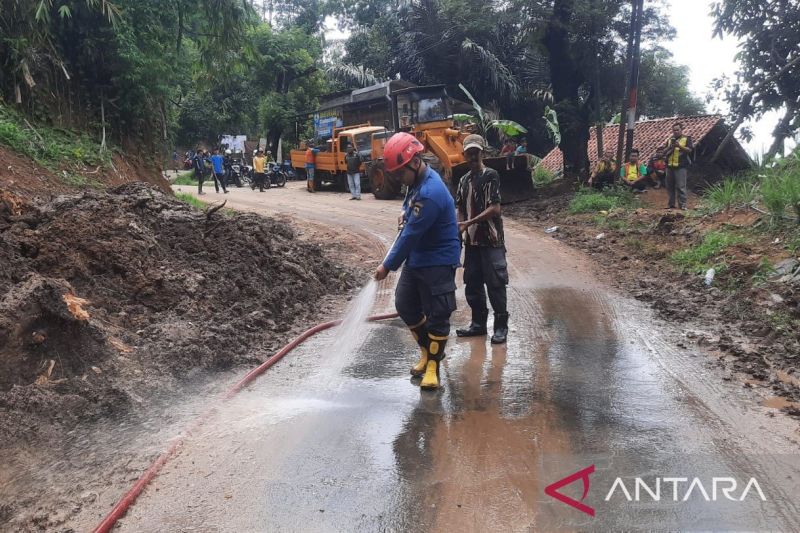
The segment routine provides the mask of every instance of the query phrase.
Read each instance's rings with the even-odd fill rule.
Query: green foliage
[[[200,140],[213,145],[220,134],[245,134],[253,138],[267,137],[271,149],[275,152],[279,138],[285,131],[293,136],[296,117],[315,108],[319,96],[329,90],[323,71],[318,68],[322,55],[322,49],[318,39],[298,27],[289,27],[276,31],[266,24],[259,24],[248,32],[249,53],[234,54],[232,59],[239,64],[239,69],[225,76],[211,78],[189,89],[185,103],[181,110],[178,138],[184,146],[195,146]]]
[[[84,134],[56,128],[41,124],[34,127],[27,124],[20,114],[0,103],[0,143],[5,145],[22,154],[26,155],[48,169],[55,171],[63,167],[86,166],[96,166],[105,167],[111,163],[111,151],[102,149],[99,142],[90,138]],[[69,180],[83,184],[85,180],[70,176]]]
[[[710,212],[717,212],[730,209],[736,207],[752,204],[758,197],[758,184],[751,180],[744,178],[737,178],[727,178],[723,181],[714,185],[706,190],[704,194],[705,205]]]
[[[557,112],[548,106],[546,105],[543,118],[548,132],[552,138],[554,146],[559,146],[561,143],[561,134]]]
[[[171,184],[178,185],[197,185],[197,180],[193,170],[190,170],[179,173],[178,177]]]
[[[716,21],[714,33],[720,36],[728,34],[741,43],[737,58],[739,67],[733,79],[724,78],[716,82],[717,90],[723,93],[732,110],[733,122],[737,125],[746,120],[753,119],[758,120],[769,110],[782,110],[784,115],[774,131],[775,140],[767,155],[767,159],[777,155],[783,155],[785,138],[791,139],[800,129],[800,122],[797,118],[800,95],[800,50],[797,46],[800,21],[800,11],[796,3],[783,0],[719,0],[712,5]]]
[[[17,102],[28,117],[62,127],[90,131],[99,138],[103,128],[109,140],[137,140],[149,148],[156,144],[164,146],[170,141],[185,94],[215,76],[235,69],[237,62],[230,59],[233,53],[246,53],[247,46],[243,39],[253,20],[250,3],[239,0],[112,0],[33,1],[5,0],[0,12],[0,60],[3,71],[0,77],[0,95],[6,102]]]
[[[205,202],[203,202],[196,197],[188,193],[177,192],[175,196],[177,199],[188,204],[194,208],[201,211],[206,209],[207,205]]]
[[[774,266],[768,258],[765,257],[760,260],[759,266],[757,270],[753,275],[753,283],[757,285],[761,285],[766,283],[769,277],[774,271]]]
[[[552,184],[557,178],[556,174],[545,168],[541,165],[537,165],[534,170],[532,177],[535,187],[540,188],[546,187]]]
[[[725,266],[720,256],[728,247],[740,243],[744,240],[741,236],[730,233],[721,232],[712,232],[705,235],[701,243],[693,247],[675,252],[670,257],[671,261],[677,266],[683,270],[689,272],[701,272],[709,268],[714,267],[719,270]]]
[[[690,72],[687,67],[676,64],[672,58],[672,54],[663,48],[658,46],[651,50],[643,50],[642,57],[639,90],[637,109],[640,114],[651,118],[701,114],[705,112],[705,106],[702,100],[690,92]]]
[[[780,223],[790,216],[788,210],[792,211],[797,223],[800,224],[800,149],[796,149],[794,153],[785,158],[780,158],[773,164],[762,169],[760,174],[761,184],[760,188],[763,203],[770,213],[773,224]]]
[[[603,211],[610,211],[614,209],[628,207],[632,206],[635,201],[634,195],[626,188],[617,188],[607,189],[601,192],[595,191],[594,189],[582,187],[577,192],[570,204],[568,210],[570,214],[589,213]]]

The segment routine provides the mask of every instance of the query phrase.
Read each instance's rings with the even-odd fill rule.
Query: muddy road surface
[[[421,392],[409,379],[408,368],[416,359],[415,345],[399,320],[363,325],[353,349],[339,350],[343,342],[335,328],[312,339],[227,404],[189,440],[121,522],[121,531],[381,531],[724,530],[800,530],[800,448],[797,424],[740,383],[724,381],[703,351],[676,347],[684,339],[681,324],[660,323],[642,304],[604,284],[609,275],[579,252],[507,218],[511,328],[508,346],[491,346],[487,339],[457,340],[453,331],[442,375],[444,386],[438,393]],[[348,195],[330,192],[306,193],[301,182],[260,193],[238,188],[226,196],[229,207],[282,217],[339,242],[362,242],[362,262],[374,267],[392,240],[400,203],[373,200],[347,201]],[[396,273],[379,286],[374,312],[391,311]],[[460,287],[453,325],[467,324],[470,315]]]

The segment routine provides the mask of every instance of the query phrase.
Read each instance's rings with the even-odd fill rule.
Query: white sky
[[[730,36],[722,39],[712,38],[713,26],[713,19],[710,13],[713,0],[669,0],[671,7],[669,11],[670,21],[677,31],[676,39],[667,46],[672,52],[677,63],[687,66],[690,70],[690,90],[703,99],[712,92],[710,85],[713,80],[724,75],[733,76],[737,68],[735,57],[737,50],[737,41]],[[749,143],[743,143],[748,151],[754,156],[766,152],[772,143],[772,132],[779,118],[777,113],[771,113],[756,123],[749,124],[756,137]],[[707,107],[708,112],[727,114],[728,108],[724,101],[714,95]],[[331,38],[346,38],[349,32],[343,33],[337,30],[335,20],[330,17],[326,20],[326,37]]]
[[[713,0],[670,0],[671,7],[669,11],[671,23],[677,29],[677,38],[669,46],[677,63],[687,65],[691,72],[691,91],[704,98],[712,91],[710,84],[716,78],[726,75],[733,77],[737,68],[735,57],[737,50],[737,41],[729,36],[723,39],[712,38],[713,26],[713,19],[710,13]],[[779,118],[778,113],[770,113],[761,120],[750,125],[755,137],[751,142],[744,145],[752,155],[762,154],[768,150],[772,142],[772,132]],[[721,94],[719,98],[714,98],[708,106],[708,112],[726,114],[729,108],[721,99]]]

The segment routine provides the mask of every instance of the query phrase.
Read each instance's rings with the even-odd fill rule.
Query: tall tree
[[[716,19],[715,34],[720,37],[727,33],[742,40],[738,57],[740,68],[726,86],[726,99],[731,106],[734,131],[747,120],[759,120],[767,111],[781,110],[784,114],[773,133],[774,141],[767,154],[768,158],[783,153],[786,139],[795,136],[800,128],[800,8],[795,0],[724,0],[713,3],[713,13]],[[721,79],[719,86],[725,84]]]

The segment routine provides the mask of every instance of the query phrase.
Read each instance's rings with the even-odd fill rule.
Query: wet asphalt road
[[[319,335],[271,369],[256,384],[225,405],[186,444],[121,523],[124,531],[373,531],[732,530],[800,530],[800,454],[796,422],[760,405],[740,384],[723,382],[702,353],[673,348],[681,324],[668,328],[654,319],[645,307],[598,282],[594,264],[583,255],[536,231],[506,220],[510,268],[511,335],[507,347],[492,347],[486,339],[456,340],[453,332],[442,374],[444,388],[438,393],[421,392],[409,379],[408,370],[417,355],[411,336],[398,320],[364,326],[356,351],[338,354],[336,329]],[[314,224],[327,224],[369,243],[377,261],[392,237],[399,204],[366,199],[358,204],[337,193],[306,194],[297,182],[284,189],[261,194],[236,189],[228,197],[228,207],[284,216]],[[595,464],[584,503],[595,510],[594,518],[545,494],[545,485]],[[751,477],[756,479],[766,498],[750,490],[743,502],[711,495],[714,477],[736,478],[735,500]],[[641,490],[640,501],[629,502],[620,489],[607,496],[618,476],[634,500],[636,476],[653,489],[662,477],[659,502]],[[381,285],[374,311],[392,309],[393,276]],[[466,323],[470,317],[460,287],[454,325]],[[578,501],[582,494],[580,479],[560,491]],[[708,497],[697,488],[683,501],[690,483],[697,476]],[[669,478],[686,478],[686,482],[663,482]]]

